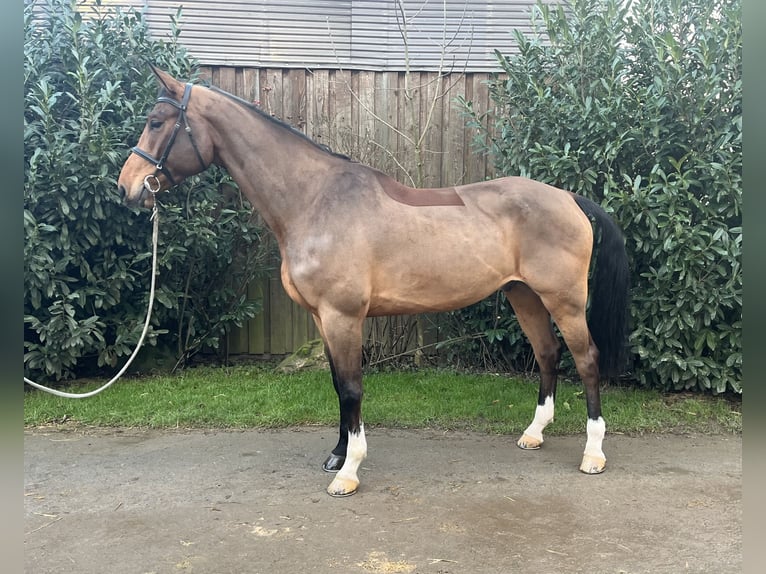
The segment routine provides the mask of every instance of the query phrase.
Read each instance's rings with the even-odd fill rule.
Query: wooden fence
[[[490,105],[487,73],[383,72],[337,70],[267,69],[216,66],[202,68],[201,76],[215,85],[249,101],[255,101],[267,112],[287,122],[316,141],[383,171],[411,186],[437,187],[480,181],[493,176],[491,161],[485,156],[474,151],[471,143],[476,131],[466,128],[464,114],[455,101],[458,96],[473,103],[473,109],[482,114]],[[250,285],[249,296],[263,299],[263,312],[229,337],[229,354],[281,355],[292,352],[307,341],[319,337],[309,314],[289,300],[277,275]],[[367,320],[368,343],[395,352],[419,344],[412,318]],[[424,340],[421,328],[420,343],[431,341],[436,337],[431,329]]]

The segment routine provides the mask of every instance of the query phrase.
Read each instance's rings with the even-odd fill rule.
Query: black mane
[[[258,114],[280,128],[284,129],[310,143],[319,149],[335,157],[351,161],[355,161],[347,155],[341,153],[335,152],[326,144],[319,143],[309,137],[304,133],[284,121],[277,118],[267,113],[254,104],[212,85],[207,88],[227,97],[242,106]]]

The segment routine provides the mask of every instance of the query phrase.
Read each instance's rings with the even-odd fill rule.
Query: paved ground
[[[448,432],[367,429],[370,452],[359,475],[363,483],[357,495],[336,500],[323,493],[330,479],[319,467],[334,442],[335,430],[326,428],[234,432],[68,431],[38,429],[25,433],[25,572],[32,574],[152,574],[411,573],[431,574],[704,573],[727,574],[742,571],[742,491],[741,436],[606,436],[607,473],[588,477],[576,471],[585,437],[550,437],[539,452],[521,451],[509,437]]]

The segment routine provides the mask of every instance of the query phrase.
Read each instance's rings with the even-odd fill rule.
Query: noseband
[[[157,103],[163,102],[171,105],[180,110],[172,132],[159,159],[156,158],[149,153],[141,149],[137,146],[133,147],[131,151],[156,166],[156,170],[153,176],[146,176],[145,185],[150,185],[146,182],[153,177],[158,186],[157,175],[160,173],[164,174],[173,187],[177,183],[165,165],[167,159],[179,131],[183,124],[184,129],[188,135],[193,148],[196,154],[203,171],[207,168],[204,161],[194,140],[186,115],[188,104],[191,94],[192,84],[187,82],[181,102],[166,96],[161,96],[157,99]]]

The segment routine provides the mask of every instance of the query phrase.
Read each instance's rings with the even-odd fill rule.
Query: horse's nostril
[[[119,185],[118,187],[118,191],[121,199],[124,200],[125,200],[127,192],[124,186],[123,185]]]

